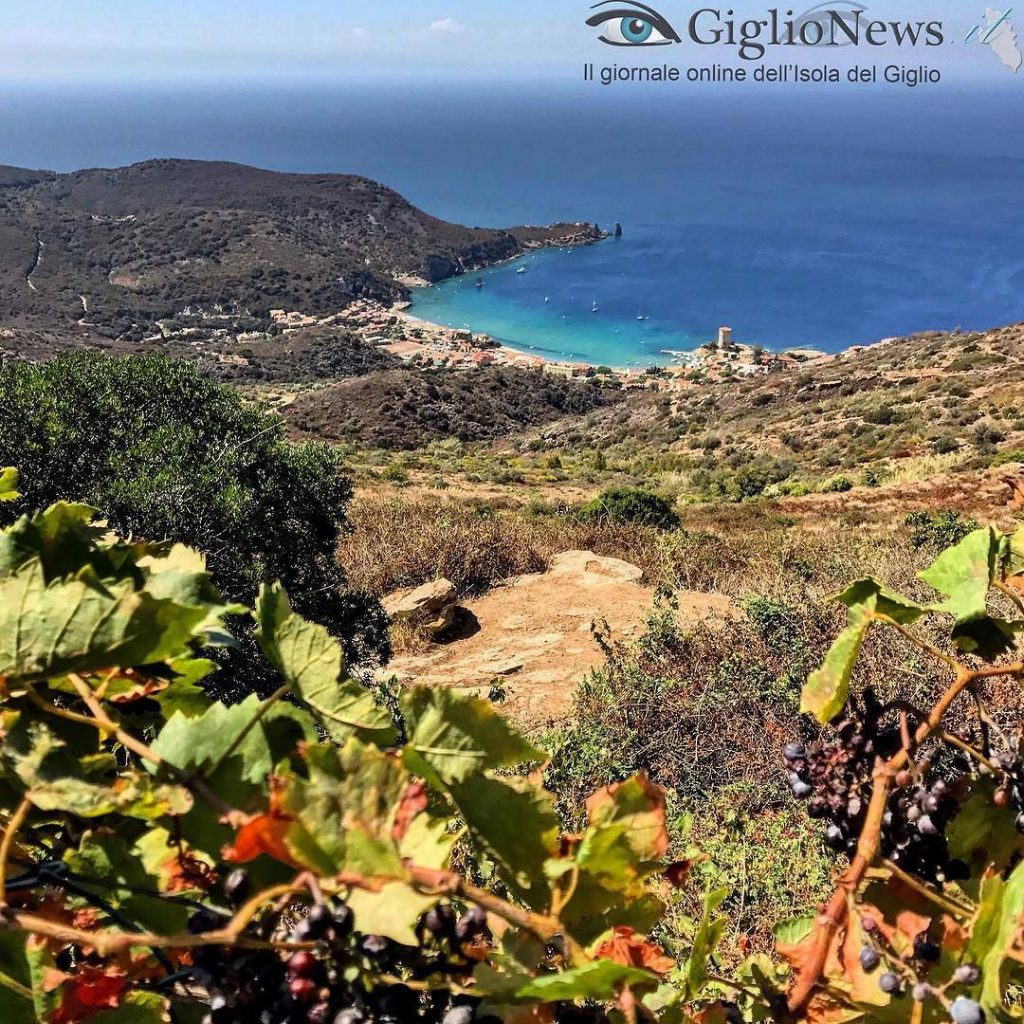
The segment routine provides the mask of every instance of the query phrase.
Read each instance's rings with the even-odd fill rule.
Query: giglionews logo
[[[940,47],[947,41],[943,21],[905,21],[880,19],[869,16],[865,5],[854,0],[827,0],[801,14],[791,10],[770,9],[758,18],[739,18],[732,9],[700,8],[689,15],[684,37],[698,46],[734,46],[743,60],[761,60],[770,47],[829,47],[852,46]],[[684,38],[664,15],[646,4],[632,0],[602,0],[592,6],[586,25],[600,30],[600,42],[621,47],[664,46],[682,42]]]

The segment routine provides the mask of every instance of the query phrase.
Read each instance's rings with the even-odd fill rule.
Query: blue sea
[[[548,251],[487,272],[480,290],[473,274],[417,295],[414,313],[438,322],[474,328],[541,354],[620,366],[666,361],[665,351],[693,349],[727,323],[740,340],[771,347],[816,346],[830,351],[924,329],[980,328],[1024,319],[1024,81],[1008,76],[1004,88],[946,84],[922,88],[806,89],[678,86],[670,91],[642,86],[610,89],[567,82],[408,85],[368,83],[169,86],[135,89],[0,86],[0,163],[57,169],[116,165],[157,156],[230,159],[282,170],[359,173],[387,182],[430,213],[472,225],[497,226],[570,220],[623,224],[623,238],[571,251]]]

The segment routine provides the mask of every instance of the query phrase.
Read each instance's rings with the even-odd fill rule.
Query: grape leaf
[[[604,958],[567,971],[536,977],[519,989],[517,996],[522,999],[532,999],[548,1002],[579,1000],[613,1000],[625,986],[638,989],[656,988],[659,983],[657,976],[649,971],[616,963]]]
[[[982,881],[978,913],[972,931],[968,954],[982,969],[981,1005],[987,1013],[997,1017],[1002,1008],[1011,969],[1015,962],[1008,959],[1008,954],[1020,930],[1021,916],[1024,912],[1024,864],[1019,864],[1005,881],[999,874],[991,874]]]
[[[1015,827],[1012,815],[993,815],[996,784],[991,778],[979,778],[972,783],[970,794],[962,802],[958,812],[947,828],[946,833],[951,857],[965,862],[972,868],[972,879],[966,883],[972,896],[976,895],[977,881],[992,865],[1001,871],[1024,852],[1024,837]]]
[[[851,609],[864,604],[874,598],[874,609],[877,614],[883,615],[903,625],[911,625],[934,609],[917,603],[892,590],[875,578],[867,578],[856,582],[845,590],[829,599],[838,602]]]
[[[864,640],[871,625],[876,608],[877,598],[873,595],[862,603],[851,606],[848,611],[847,627],[834,642],[821,668],[810,675],[803,691],[801,711],[815,715],[820,722],[827,724],[841,712],[847,703],[851,678]]]
[[[185,787],[158,783],[148,774],[136,771],[123,771],[112,785],[105,780],[99,785],[86,781],[91,768],[105,769],[110,760],[105,757],[96,758],[95,747],[81,757],[76,756],[64,737],[53,730],[48,722],[28,719],[17,713],[8,713],[3,720],[5,728],[0,756],[3,774],[16,779],[26,790],[25,794],[37,808],[43,811],[65,811],[88,819],[115,813],[147,820],[187,813],[193,804],[192,796]]]
[[[315,713],[335,742],[343,743],[354,735],[384,746],[394,741],[395,730],[389,714],[359,685],[345,678],[345,669],[341,646],[324,627],[307,621],[293,612],[285,590],[279,584],[261,589],[255,612],[257,641],[266,656],[291,686],[294,694]]]
[[[167,1011],[169,1003],[158,993],[139,990],[133,990],[125,993],[118,1007],[102,1011],[88,1018],[90,1024],[164,1024],[168,1019]]]
[[[594,827],[620,825],[639,861],[660,861],[668,853],[669,839],[666,821],[665,791],[652,783],[646,774],[642,773],[626,781],[601,789],[589,798],[586,805],[589,820]]]
[[[26,794],[36,808],[45,811],[62,811],[86,818],[93,818],[116,814],[152,821],[169,816],[183,816],[193,807],[193,799],[188,790],[181,786],[155,783],[150,776],[139,773],[122,773],[113,786],[90,784],[75,778],[63,778],[33,784]]]
[[[367,878],[399,880],[405,877],[401,853],[394,833],[396,814],[402,794],[410,779],[399,758],[353,738],[341,749],[325,744],[306,747],[308,779],[291,776],[283,796],[281,811],[291,816],[296,824],[285,833],[285,842],[296,860],[329,874],[352,872]]]
[[[546,761],[546,755],[529,743],[485,700],[461,695],[450,689],[416,688],[405,691],[401,696],[400,705],[407,729],[408,741],[404,754],[407,767],[442,791],[448,784],[461,782],[486,770],[529,762]]]
[[[546,909],[550,900],[550,885],[545,874],[545,863],[558,849],[558,823],[551,794],[530,780],[494,778],[486,775],[479,775],[451,785],[449,791],[471,835],[494,861],[501,877],[517,896],[534,909]]]
[[[46,982],[55,970],[53,955],[46,941],[32,935],[27,941],[25,947],[36,1020],[50,1022],[59,1002],[60,994],[47,986]]]
[[[76,580],[45,585],[41,563],[36,559],[0,581],[0,675],[17,684],[75,672],[88,673],[115,667],[129,668],[174,660],[188,654],[190,644],[201,637],[211,615],[209,607],[179,605],[135,589],[131,579],[109,584]]]
[[[77,848],[66,851],[63,858],[65,866],[83,878],[75,880],[77,885],[102,897],[139,926],[165,934],[175,934],[183,931],[191,911],[186,907],[165,899],[158,876],[150,869],[155,843],[150,837],[169,839],[169,833],[160,828],[143,835],[134,846],[124,835],[108,829],[85,833]],[[87,879],[101,880],[102,884],[92,885]],[[170,856],[173,851],[165,847],[165,855]]]
[[[957,545],[944,551],[929,568],[920,573],[918,577],[947,597],[940,609],[952,615],[961,623],[985,616],[987,611],[987,594],[996,576],[1000,543],[993,528],[985,528],[972,533]]]
[[[648,932],[664,910],[663,904],[648,890],[648,881],[663,870],[662,859],[668,848],[663,792],[642,775],[601,791],[588,802],[589,823],[578,843],[571,859],[549,864],[549,871],[564,872],[569,865],[577,871],[572,896],[560,916],[580,942],[589,942],[608,931],[610,926],[629,927],[641,932]]]
[[[956,624],[952,633],[952,640],[961,651],[992,661],[1001,655],[1008,653],[1016,646],[1018,635],[1024,631],[1024,622],[1013,622],[989,616]]]
[[[206,769],[219,762],[257,715],[263,702],[252,694],[241,703],[230,707],[214,703],[200,717],[188,718],[179,711],[174,714],[152,744],[152,749],[166,761],[184,771]],[[273,769],[274,759],[262,723],[258,727],[251,729],[232,758],[238,765],[241,779],[260,787]]]
[[[16,469],[9,467],[0,470],[0,502],[9,502],[15,500],[21,496],[17,490],[18,482],[18,473]]]
[[[97,510],[88,505],[60,502],[51,506],[45,511],[22,517],[0,532],[0,577],[12,574],[31,560],[37,560],[41,563],[45,580],[49,582],[71,575],[98,562],[109,564],[107,553],[99,544],[104,530],[93,522]]]
[[[708,892],[705,898],[702,915],[695,933],[685,973],[688,994],[690,998],[697,998],[701,993],[708,980],[709,961],[724,936],[727,925],[726,918],[714,916],[717,910],[729,895],[729,889],[721,889]]]

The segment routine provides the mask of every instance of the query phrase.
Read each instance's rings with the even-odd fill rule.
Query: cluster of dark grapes
[[[315,905],[293,928],[284,930],[279,913],[271,913],[256,922],[253,935],[265,939],[286,939],[291,943],[314,944],[314,948],[281,955],[273,949],[255,950],[206,946],[193,951],[193,978],[207,993],[209,1009],[203,1024],[468,1024],[501,1024],[496,1018],[480,1013],[481,1000],[448,992],[446,982],[466,982],[491,938],[484,912],[474,906],[459,915],[449,904],[439,904],[425,914],[418,924],[418,947],[402,946],[383,936],[356,933],[352,911],[345,902],[337,899]],[[236,870],[222,883],[225,901],[237,907],[249,896],[249,881],[244,871]],[[603,1014],[567,1004],[556,1012],[557,1024],[603,1024]],[[223,927],[227,917],[209,909],[196,912],[188,927],[197,934]]]
[[[892,970],[886,970],[879,975],[878,982],[880,990],[895,999],[910,995],[915,1002],[924,1004],[937,995],[936,989],[924,977],[941,960],[942,948],[924,933],[914,944],[912,961],[913,967],[905,963],[903,976]],[[969,996],[960,994],[948,1005],[953,1024],[984,1024],[985,1016],[980,1004]],[[982,980],[982,971],[973,963],[965,963],[957,967],[948,984],[942,987],[943,991],[964,986],[977,986]],[[878,971],[883,964],[883,957],[875,945],[866,945],[860,953],[860,964],[864,971],[870,974]],[[870,919],[865,918],[862,923],[868,935],[878,941],[882,941],[878,926]]]
[[[783,750],[792,795],[807,802],[810,817],[826,822],[825,843],[834,851],[852,856],[864,827],[871,797],[874,767],[878,757],[889,759],[902,748],[902,733],[892,714],[870,689],[859,699],[851,699],[846,717],[835,725],[836,739],[827,743],[791,743]],[[946,827],[958,809],[955,791],[942,778],[923,783],[906,770],[897,779],[883,819],[881,853],[904,870],[935,884],[969,878],[969,866],[950,857],[945,835]],[[917,723],[909,719],[904,726],[912,735]]]

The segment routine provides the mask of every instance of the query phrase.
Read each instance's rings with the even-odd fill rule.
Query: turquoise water
[[[710,321],[688,330],[652,312],[653,297],[638,291],[631,267],[635,265],[641,245],[622,238],[574,249],[542,250],[479,274],[471,274],[414,292],[412,314],[434,323],[482,331],[513,348],[546,358],[623,367],[671,363],[671,351],[691,351],[712,337],[718,328]],[[482,289],[475,286],[479,276],[484,282]]]

